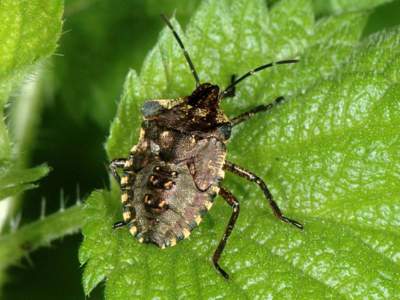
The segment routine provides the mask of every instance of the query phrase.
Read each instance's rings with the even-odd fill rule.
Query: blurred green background
[[[42,180],[39,188],[25,194],[22,211],[22,225],[39,219],[42,199],[46,198],[46,214],[56,211],[60,208],[60,198],[65,198],[66,206],[74,204],[78,197],[84,199],[93,189],[106,187],[108,183],[108,176],[106,168],[107,160],[103,146],[110,124],[115,113],[124,78],[129,68],[140,70],[142,62],[146,54],[156,42],[160,29],[164,26],[158,14],[165,13],[170,16],[175,12],[178,19],[184,26],[200,2],[199,0],[128,0],[67,0],[65,4],[64,25],[63,31],[56,54],[29,80],[37,82],[38,95],[41,102],[39,127],[34,131],[25,154],[28,164],[33,166],[46,162],[53,168],[52,172]],[[50,246],[34,252],[17,266],[11,268],[8,273],[9,281],[4,290],[4,299],[85,299],[81,285],[81,270],[77,257],[78,247],[82,239],[80,233],[55,242]],[[400,23],[400,1],[395,1],[376,8],[371,15],[365,31],[365,35]],[[335,7],[329,4],[335,1],[314,1],[319,16],[337,12]],[[102,289],[98,287],[89,299],[102,299]]]

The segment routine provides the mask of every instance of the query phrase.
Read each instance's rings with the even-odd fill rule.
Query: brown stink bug
[[[230,276],[219,266],[218,262],[237,219],[239,214],[239,203],[231,192],[221,186],[225,171],[229,171],[256,183],[262,190],[276,217],[301,229],[304,228],[301,224],[283,215],[263,180],[254,174],[226,160],[226,144],[230,136],[231,129],[258,113],[267,111],[284,98],[280,96],[268,105],[260,105],[249,111],[231,119],[226,116],[219,106],[221,100],[234,94],[236,85],[241,81],[259,71],[278,64],[296,63],[298,60],[284,60],[259,66],[236,79],[232,76],[232,83],[220,93],[219,87],[210,83],[201,83],[191,60],[180,38],[167,18],[162,16],[181,48],[196,82],[196,88],[191,95],[175,100],[151,100],[144,103],[142,110],[144,119],[138,144],[131,149],[128,158],[116,159],[111,162],[110,167],[112,174],[120,184],[123,209],[123,220],[114,224],[114,228],[127,226],[131,234],[141,242],[153,243],[162,248],[175,245],[178,241],[186,238],[200,222],[204,214],[210,209],[217,194],[223,197],[233,210],[231,217],[212,259],[215,267],[226,279]],[[117,171],[122,168],[122,177]]]

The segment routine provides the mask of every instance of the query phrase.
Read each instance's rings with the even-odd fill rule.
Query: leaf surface
[[[299,57],[302,61],[295,65],[281,65],[262,72],[238,85],[236,98],[224,100],[223,105],[229,116],[235,116],[259,104],[266,103],[282,94],[287,99],[267,113],[261,114],[234,129],[228,148],[228,160],[250,169],[264,179],[285,214],[302,222],[306,228],[302,232],[275,219],[258,187],[228,174],[224,183],[241,202],[241,214],[220,263],[232,276],[227,282],[213,269],[210,259],[232,212],[220,198],[202,223],[188,239],[171,248],[161,250],[151,245],[139,244],[126,230],[112,231],[112,223],[121,219],[119,192],[115,187],[111,191],[97,191],[86,201],[87,221],[83,231],[85,238],[80,250],[80,262],[86,264],[83,279],[86,294],[106,279],[106,299],[152,298],[173,299],[181,298],[298,299],[396,298],[400,293],[397,281],[400,275],[400,246],[397,232],[399,228],[400,192],[399,187],[400,147],[398,130],[399,120],[399,28],[378,33],[359,43],[367,15],[361,12],[328,17],[315,22],[311,3],[307,1],[282,0],[268,12],[263,1],[204,1],[191,20],[185,32],[173,21],[191,56],[203,82],[214,82],[225,88],[232,74],[241,74],[253,67],[273,60]],[[137,140],[141,121],[140,108],[146,99],[172,98],[190,94],[195,85],[183,56],[170,31],[163,29],[157,44],[150,52],[139,75],[133,69],[127,76],[122,97],[106,146],[109,158],[125,157]]]
[[[61,30],[62,23],[61,18],[63,11],[63,1],[59,0],[55,1],[50,0],[40,1],[21,1],[5,0],[0,2],[0,109],[0,200],[34,186],[30,183],[46,175],[49,169],[45,166],[41,166],[28,170],[21,170],[16,158],[17,154],[4,119],[4,108],[13,90],[32,69],[32,66],[50,55],[54,52]]]
[[[25,190],[30,189],[37,186],[33,183],[36,181],[47,175],[49,171],[49,167],[47,165],[43,165],[34,168],[28,169],[13,169],[11,168],[6,172],[0,174],[0,200],[1,200],[7,197],[13,196]]]
[[[18,160],[19,151],[17,151],[16,142],[10,135],[9,126],[6,121],[10,123],[9,116],[5,114],[6,107],[11,96],[26,78],[28,73],[33,73],[34,67],[54,52],[61,32],[62,24],[63,0],[0,0],[0,7],[0,234],[7,230],[6,221],[13,216],[15,201],[11,198],[26,190],[36,187],[35,182],[49,173],[49,166],[43,165],[28,169],[23,167],[22,159]],[[6,277],[5,273],[8,266],[14,263],[27,251],[19,245],[13,248],[8,246],[19,241],[8,236],[0,255],[0,287],[4,284]],[[37,241],[41,238],[36,236]],[[3,258],[8,256],[8,260]]]
[[[26,0],[17,1],[9,0],[4,0],[0,2],[0,98],[0,104],[4,105],[8,95],[16,81],[16,79],[20,79],[25,68],[35,63],[42,58],[48,56],[54,51],[61,29],[61,17],[63,10],[63,1],[59,0],[30,1]]]
[[[4,0],[0,2],[0,108],[0,119],[3,120],[3,108],[16,85],[21,82],[31,66],[54,52],[61,30],[61,17],[63,10],[63,1],[59,0],[31,1],[24,0],[22,1]],[[0,124],[0,163],[5,164],[7,160],[10,160],[12,155],[12,144],[6,126],[3,121]]]
[[[377,6],[387,3],[393,2],[393,0],[366,0],[362,1],[352,0],[315,0],[313,1],[316,11],[320,14],[328,14],[339,13],[369,9],[371,9]]]

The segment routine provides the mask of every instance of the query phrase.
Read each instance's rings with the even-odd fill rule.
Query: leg
[[[226,91],[225,98],[228,97],[234,97],[235,95],[236,87],[234,86],[233,85],[231,89],[230,87],[230,89]],[[231,77],[231,84],[235,81],[236,77],[236,76],[234,73]]]
[[[123,168],[125,164],[126,160],[127,159],[120,158],[122,159],[116,159],[112,160],[109,166],[110,169],[112,174],[120,186],[120,177],[117,171],[118,168]]]
[[[273,102],[265,105],[260,105],[247,112],[243,113],[236,117],[235,117],[231,120],[232,126],[234,126],[246,121],[256,114],[256,113],[263,112],[267,111],[277,104],[278,104],[284,100],[284,97],[281,96],[276,98]]]
[[[239,215],[240,208],[239,203],[235,198],[233,194],[232,194],[227,190],[221,187],[219,193],[232,208],[233,210],[228,225],[225,230],[224,234],[219,244],[212,257],[213,263],[215,267],[221,274],[224,278],[229,279],[229,275],[221,268],[218,262],[223,251],[225,247],[227,241],[232,231],[237,219]]]
[[[116,159],[112,160],[109,166],[110,169],[112,174],[118,183],[120,186],[121,184],[121,182],[120,177],[117,171],[118,168],[123,168],[125,164],[126,160],[127,159]],[[117,221],[119,222],[114,223],[112,227],[113,229],[117,229],[125,226],[127,222],[123,221]]]
[[[254,174],[250,172],[227,161],[226,161],[224,165],[224,169],[232,172],[250,181],[254,182],[259,185],[268,201],[273,211],[274,215],[284,222],[291,224],[300,229],[303,229],[303,225],[296,221],[286,217],[282,213],[278,205],[273,199],[272,195],[263,180]]]
[[[128,224],[124,221],[119,221],[115,223],[114,223],[112,227],[113,229],[117,229],[125,226]]]

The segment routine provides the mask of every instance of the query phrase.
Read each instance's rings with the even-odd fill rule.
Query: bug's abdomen
[[[137,173],[133,187],[134,195],[127,205],[135,210],[135,219],[131,220],[130,225],[130,231],[139,241],[155,243],[160,247],[174,246],[177,241],[185,238],[190,234],[191,230],[199,224],[203,216],[211,207],[214,199],[218,191],[217,184],[211,185],[207,191],[200,191],[196,186],[186,161],[179,164],[169,164],[162,161],[154,161]]]

